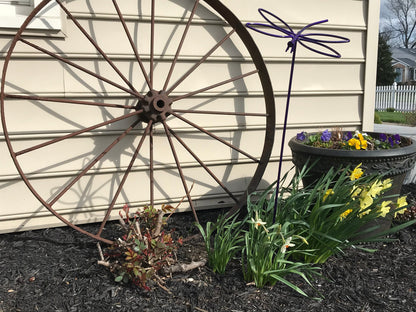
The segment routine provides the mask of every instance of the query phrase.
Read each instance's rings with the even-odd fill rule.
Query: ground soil
[[[237,260],[231,263],[225,275],[216,275],[206,266],[184,273],[177,273],[164,279],[163,288],[154,283],[151,291],[145,291],[136,287],[117,283],[107,268],[96,263],[99,258],[96,242],[69,228],[57,228],[0,235],[0,312],[27,311],[158,311],[297,311],[416,311],[416,225],[402,231],[393,237],[398,240],[390,243],[378,243],[369,246],[379,249],[374,254],[352,248],[329,259],[321,268],[322,277],[317,278],[312,282],[313,288],[307,285],[300,279],[293,277],[289,279],[312,296],[304,297],[283,284],[259,289],[252,285],[247,285],[244,281]],[[178,259],[183,262],[205,258],[202,241],[195,237],[185,242],[178,252]],[[191,237],[197,233],[192,223],[192,214],[182,213],[171,218],[170,226],[175,228],[185,237]],[[214,212],[200,214],[200,220],[205,221],[216,218]],[[118,228],[117,222],[111,222],[106,226],[110,233]],[[87,225],[92,229],[99,225]]]

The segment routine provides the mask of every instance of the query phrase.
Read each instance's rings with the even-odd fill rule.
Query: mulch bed
[[[289,279],[310,294],[310,298],[304,297],[283,284],[259,289],[244,282],[238,262],[232,262],[224,276],[216,275],[206,266],[184,273],[177,273],[165,279],[163,287],[154,284],[151,291],[145,291],[136,287],[116,283],[107,268],[97,264],[99,257],[96,242],[67,227],[0,235],[0,312],[21,311],[157,311],[289,311],[349,311],[416,311],[416,224],[394,236],[397,240],[390,243],[380,243],[369,245],[378,249],[374,254],[351,248],[344,253],[329,259],[322,267],[322,276],[313,281],[313,289],[297,276]],[[178,250],[178,259],[185,263],[205,257],[202,240],[193,237]],[[197,233],[192,224],[192,214],[183,213],[172,216],[170,225],[178,230],[186,238]],[[201,221],[214,220],[218,211],[199,213]],[[108,232],[117,231],[118,222],[110,222],[107,226]],[[322,297],[318,301],[312,297]],[[99,226],[92,224],[90,228]]]

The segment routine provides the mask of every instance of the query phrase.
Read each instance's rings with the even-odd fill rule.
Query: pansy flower
[[[348,140],[352,139],[353,135],[351,131],[349,131],[344,134],[344,140],[346,141],[350,141]]]
[[[391,147],[394,147],[394,143],[395,145],[394,140],[392,137],[388,137],[388,141],[389,141]]]
[[[323,142],[327,142],[330,141],[331,137],[331,133],[330,133],[327,128],[326,130],[322,132],[321,139]]]
[[[306,132],[303,131],[297,134],[297,140],[302,141],[304,141],[306,138]]]

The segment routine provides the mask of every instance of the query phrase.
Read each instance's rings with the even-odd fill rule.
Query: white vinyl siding
[[[0,33],[2,33],[2,29],[15,29],[19,28],[36,5],[42,1],[40,0],[15,0],[10,1],[0,1]],[[51,4],[48,8],[35,19],[28,27],[28,29],[35,30],[43,30],[56,31],[61,30],[62,26],[60,11],[57,5]]]
[[[274,0],[223,0],[224,4],[229,7],[242,22],[264,22],[256,9],[263,8],[273,12],[297,30],[312,22],[328,18],[329,22],[309,30],[344,36],[352,41],[347,44],[336,44],[332,47],[341,53],[342,59],[334,59],[315,54],[299,46],[297,54],[288,124],[287,140],[301,131],[314,131],[334,128],[373,130],[373,122],[379,6],[380,0]],[[62,225],[60,221],[43,208],[21,180],[11,159],[4,140],[0,134],[0,233]],[[9,81],[32,87],[43,94],[57,97],[65,95],[91,99],[100,92],[110,92],[116,99],[119,94],[111,87],[93,86],[94,94],[82,83],[91,78],[81,74],[77,76],[22,44],[17,51],[21,57],[7,73]],[[276,179],[290,65],[292,55],[285,51],[288,40],[274,38],[251,32],[266,62],[273,85],[276,103],[276,136],[272,155],[261,184],[263,188]],[[116,163],[124,161],[125,154],[120,157],[103,162],[104,173],[96,176],[92,182],[104,186],[95,193],[88,194],[89,184],[81,185],[78,193],[70,193],[68,198],[59,208],[61,213],[71,220],[81,223],[96,221],[92,212],[107,207],[109,195],[109,177],[117,171]],[[176,5],[182,1],[156,1],[156,13],[164,21],[156,26],[158,33],[155,50],[158,69],[168,72],[166,59],[172,59],[184,24],[180,19],[184,10],[173,11]],[[95,38],[111,38],[116,17],[110,1],[91,0],[87,1],[66,1],[68,7],[80,17],[83,24],[93,29]],[[19,112],[16,106],[16,120],[9,121],[20,127],[20,133],[13,133],[21,139],[21,145],[31,145],[58,136],[60,132],[77,129],[78,125],[70,122],[72,115],[78,113],[71,110],[61,112],[63,120],[68,120],[65,129],[58,129],[53,119],[40,121],[35,111],[26,112],[31,118],[19,120]],[[96,57],[96,51],[89,45],[84,45],[82,36],[73,24],[67,22],[64,38],[52,38],[48,44],[68,55],[81,64],[90,64],[101,73],[107,73],[104,65]],[[61,185],[71,176],[76,175],[84,160],[78,159],[76,164],[59,160],[61,155],[40,151],[40,157],[33,162],[31,170],[43,167],[42,160],[57,156],[57,165],[34,181],[44,194],[50,194],[55,186]],[[194,60],[200,59],[212,44],[214,39],[219,37],[208,8],[196,18],[202,30],[211,34],[199,40],[198,28],[193,32],[195,45],[185,42],[182,52],[187,58],[177,64],[178,69],[189,68]],[[247,51],[233,46],[229,49],[220,49],[205,69],[206,77],[230,77],[229,73],[223,65],[248,56]],[[261,88],[255,84],[247,84],[235,89],[231,95],[219,99],[222,105],[232,107],[236,101],[243,100],[248,105],[257,105],[261,100],[259,95]],[[63,157],[71,160],[78,149],[88,151],[85,147],[92,141],[100,148],[109,140],[105,133],[77,138]],[[125,69],[129,69],[129,45],[106,39],[103,47]],[[181,199],[184,194],[183,188],[176,181],[156,193],[158,203],[173,203]],[[191,194],[198,199],[198,208],[205,208],[213,205],[204,195],[214,182],[201,176]],[[157,179],[168,182],[171,178],[172,159],[167,146],[154,152],[166,157],[166,170],[159,170]],[[232,138],[238,131],[230,130],[229,120],[225,117],[210,126],[222,137]],[[229,151],[207,147],[206,157],[211,157],[219,171],[225,171],[224,161],[218,158]],[[136,203],[148,203],[148,193],[145,188],[132,185],[129,191],[134,194]],[[242,149],[255,149],[259,143],[255,130],[238,132],[242,139],[248,137],[253,144]],[[180,86],[184,92],[204,87],[204,81],[191,79]],[[0,37],[0,68],[11,37]],[[186,171],[191,174],[200,166],[184,152],[180,157],[188,157]],[[149,1],[118,1],[132,4],[131,12],[139,12]],[[284,171],[292,167],[290,148],[286,147],[284,155]],[[147,178],[147,173],[139,168],[132,179],[140,182]],[[196,132],[189,134],[193,144],[206,144]],[[200,96],[199,101],[209,103],[215,99],[213,94],[208,93]],[[85,124],[98,122],[99,115],[85,116]],[[229,179],[244,179],[247,164],[243,164],[238,176]],[[95,20],[91,19],[90,7],[100,8]],[[29,75],[21,75],[29,69],[43,79],[34,79]],[[198,116],[198,123],[204,126],[204,116]],[[130,75],[138,80],[139,74],[135,72]],[[195,105],[190,97],[188,106]],[[148,13],[148,6],[142,10]]]
[[[0,0],[0,4],[14,5],[19,6],[17,5],[26,6],[31,6],[33,4],[33,0],[14,0],[8,1],[4,0]]]

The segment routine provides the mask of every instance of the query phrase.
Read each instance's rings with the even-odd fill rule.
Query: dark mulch
[[[344,254],[330,258],[328,262],[322,266],[322,276],[313,282],[314,290],[295,276],[291,280],[314,297],[323,296],[322,301],[304,297],[282,284],[278,284],[271,288],[258,289],[244,282],[237,262],[233,262],[224,276],[215,275],[207,266],[185,273],[176,274],[165,280],[164,289],[156,284],[149,293],[131,286],[124,286],[114,282],[114,278],[106,268],[97,264],[98,254],[96,243],[88,238],[68,228],[59,228],[0,235],[0,312],[21,311],[203,311],[349,311],[416,311],[416,225],[396,235],[397,240],[391,243],[370,245],[379,249],[374,253],[368,253],[355,249],[349,249]],[[178,258],[183,261],[197,260],[204,256],[202,242],[198,239],[191,239],[180,248]],[[191,214],[177,214],[172,219],[172,225],[185,237],[195,234]],[[201,220],[215,219],[215,212],[200,213]],[[113,231],[118,227],[117,223],[112,222],[107,225],[108,230]]]

